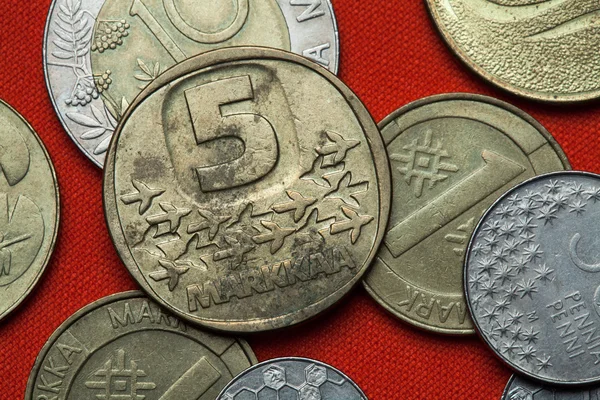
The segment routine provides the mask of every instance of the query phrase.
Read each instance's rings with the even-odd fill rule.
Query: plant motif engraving
[[[140,73],[135,74],[134,77],[138,80],[144,82],[139,88],[144,89],[148,84],[156,79],[161,73],[161,69],[160,62],[156,61],[152,67],[151,63],[149,67],[143,60],[138,58],[137,63],[140,70]]]

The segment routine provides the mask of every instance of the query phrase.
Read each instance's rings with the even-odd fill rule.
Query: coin
[[[140,91],[158,75],[178,62],[196,54],[221,47],[248,45],[275,47],[301,54],[334,72],[338,71],[339,49],[337,25],[330,0],[233,0],[199,1],[187,0],[53,0],[47,20],[44,44],[44,65],[48,89],[56,111],[64,128],[83,153],[99,166],[103,166],[108,146],[117,124],[128,105]]]
[[[116,134],[107,159],[104,191],[105,213],[114,244],[133,277],[154,298],[185,319],[212,328],[229,331],[258,331],[284,327],[308,319],[334,304],[358,282],[373,259],[384,232],[389,212],[390,192],[389,165],[377,127],[363,105],[347,87],[332,74],[301,57],[278,50],[253,48],[216,50],[180,64],[149,87],[131,107]]]
[[[340,371],[331,366],[319,361],[303,358],[288,357],[270,360],[256,365],[243,372],[228,384],[218,396],[216,400],[233,400],[254,399],[258,400],[277,399],[326,400],[367,400],[366,396],[354,382]]]
[[[600,58],[595,50],[600,43],[600,34],[597,30],[596,15],[600,8],[595,0],[427,0],[431,15],[443,37],[453,52],[469,67],[488,81],[517,95],[540,101],[561,102],[574,102],[594,99],[600,97],[600,84],[597,77],[600,72]]]
[[[422,99],[398,110],[381,122],[380,126],[392,167],[392,185],[393,199],[388,230],[371,272],[365,277],[365,287],[377,301],[396,316],[418,327],[439,333],[452,334],[470,334],[474,332],[472,323],[467,314],[463,286],[463,261],[467,243],[479,218],[500,195],[516,184],[538,174],[569,168],[567,158],[557,143],[542,126],[525,113],[507,104],[488,97],[466,94],[447,94]]]
[[[217,336],[191,327],[163,311],[139,292],[126,292],[101,299],[81,309],[60,326],[47,342],[37,358],[28,381],[25,399],[141,399],[180,400],[184,399],[213,400],[232,378],[257,362],[253,352],[244,340]]]
[[[591,400],[600,398],[600,388],[597,387],[589,388],[568,389],[545,385],[524,378],[514,374],[509,381],[503,394],[502,400]]]
[[[600,335],[596,332],[600,324],[600,290],[598,286],[600,250],[596,233],[600,217],[600,176],[582,172],[560,172],[534,178],[508,191],[488,210],[479,223],[470,242],[465,265],[465,282],[468,304],[478,331],[489,346],[510,366],[526,376],[555,384],[592,384],[600,381]]]
[[[0,320],[21,304],[33,289],[41,277],[48,263],[55,245],[59,222],[59,194],[54,168],[43,144],[28,122],[7,104],[0,100]]]

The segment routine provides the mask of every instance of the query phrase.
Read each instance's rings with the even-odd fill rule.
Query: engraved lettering
[[[75,347],[60,343],[57,343],[56,346],[59,350],[62,355],[69,365],[72,365],[74,361],[73,358],[74,354],[80,354],[83,350],[76,347]]]
[[[314,61],[323,66],[327,67],[330,65],[330,61],[324,57],[324,52],[330,49],[331,46],[329,42],[321,45],[310,48],[303,51],[304,57],[308,58]]]
[[[290,5],[295,6],[301,6],[308,7],[297,17],[297,21],[301,23],[306,21],[320,17],[325,15],[325,11],[321,8],[322,4],[321,0],[290,0]]]

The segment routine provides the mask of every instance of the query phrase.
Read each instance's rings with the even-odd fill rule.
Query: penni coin
[[[266,361],[256,365],[243,372],[231,381],[223,390],[216,399],[221,400],[235,400],[254,399],[258,400],[279,399],[324,400],[367,400],[366,396],[354,382],[340,371],[330,365],[311,359],[292,357],[286,357]]]
[[[444,39],[455,54],[473,70],[490,82],[517,95],[541,101],[562,102],[573,102],[594,99],[600,97],[600,83],[597,78],[600,71],[600,58],[595,50],[600,43],[597,16],[600,6],[596,0],[426,0],[431,14]]]
[[[60,326],[47,342],[37,358],[28,381],[25,399],[98,399],[115,400],[119,399],[174,400],[192,399],[199,400],[213,400],[232,378],[257,362],[248,344],[243,340],[218,336],[192,328],[164,311],[139,292],[126,292],[101,299],[81,309]]]
[[[18,306],[33,289],[41,277],[50,259],[56,240],[59,222],[59,192],[54,168],[43,144],[30,125],[11,107],[0,100],[0,320]]]
[[[107,159],[104,186],[105,213],[114,244],[133,277],[154,298],[185,319],[212,328],[229,331],[259,331],[283,327],[303,321],[333,305],[358,282],[370,264],[382,239],[389,212],[390,188],[388,160],[377,128],[364,106],[344,84],[326,70],[292,53],[262,48],[239,48],[214,51],[182,63],[147,88],[131,108],[116,134]]]
[[[517,375],[513,375],[509,381],[506,387],[501,400],[595,400],[600,399],[600,387],[591,387],[571,389],[566,389],[562,387],[551,386],[532,381]]]
[[[542,126],[525,113],[507,104],[488,97],[466,94],[448,94],[423,99],[408,105],[386,118],[380,125],[392,167],[392,187],[393,197],[389,227],[373,267],[365,280],[366,289],[384,307],[398,317],[418,327],[439,333],[454,334],[472,334],[474,329],[465,304],[463,285],[463,260],[468,241],[478,220],[488,207],[503,193],[516,184],[538,174],[569,168],[568,160],[557,143]]]
[[[139,92],[165,70],[191,56],[214,49],[233,46],[250,45],[280,48],[303,55],[336,73],[338,69],[339,49],[337,26],[330,0],[309,1],[295,0],[213,0],[209,1],[175,0],[54,0],[49,11],[44,42],[44,62],[47,86],[56,111],[65,129],[84,154],[99,166],[103,165],[111,137],[126,108]]]
[[[582,172],[559,172],[534,178],[508,191],[488,210],[479,223],[470,242],[465,265],[465,285],[469,307],[479,333],[496,354],[521,374],[553,384],[590,384],[600,382],[600,335],[597,331],[600,326],[600,248],[597,231],[600,220],[600,176]]]

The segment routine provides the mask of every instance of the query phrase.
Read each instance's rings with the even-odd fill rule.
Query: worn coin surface
[[[330,0],[110,0],[54,0],[49,11],[44,42],[44,62],[47,86],[56,111],[65,129],[84,154],[100,167],[104,164],[107,149],[117,124],[128,105],[141,90],[169,67],[189,57],[206,51],[229,46],[252,45],[279,48],[301,54],[334,72],[338,71],[339,51],[337,25]]]
[[[600,6],[596,0],[426,0],[436,25],[453,52],[472,69],[489,81],[518,95],[542,101],[567,102],[590,100],[600,96],[600,81],[596,78],[600,72],[600,56],[596,50],[600,44],[600,33],[597,22]]]
[[[559,388],[555,386],[545,385],[522,377],[515,374],[509,381],[502,396],[502,400],[595,400],[600,399],[600,387],[592,387],[572,389]]]
[[[0,100],[0,320],[18,306],[32,290],[42,275],[48,263],[55,244],[59,223],[59,192],[53,165],[41,141],[30,125],[11,107]]]
[[[231,379],[257,362],[248,344],[243,340],[218,336],[190,327],[164,311],[139,292],[127,292],[104,298],[81,309],[60,326],[48,341],[40,353],[31,372],[24,399],[37,399],[174,400],[192,399],[199,400],[213,400]]]
[[[561,172],[534,178],[508,191],[489,209],[479,223],[470,242],[465,265],[465,282],[468,304],[478,330],[485,341],[505,362],[524,375],[557,384],[589,384],[600,381],[600,335],[597,331],[600,326],[600,246],[597,231],[600,220],[600,176],[581,172]]]
[[[398,110],[381,122],[380,126],[392,167],[392,203],[390,223],[372,270],[366,276],[365,285],[369,293],[387,309],[400,318],[419,327],[440,333],[453,334],[469,334],[474,332],[472,322],[468,316],[463,287],[463,260],[468,241],[478,220],[488,207],[503,193],[516,184],[538,174],[569,168],[568,160],[557,143],[541,125],[523,112],[507,104],[488,97],[466,94],[449,94],[422,99]]]
[[[367,400],[366,396],[352,380],[334,367],[318,361],[304,358],[286,357],[266,361],[256,365],[243,372],[228,384],[218,396],[216,400],[237,400],[254,399],[258,400],[279,399],[322,400]]]
[[[278,50],[259,48],[239,48],[214,51],[182,63],[150,85],[131,107],[113,141],[106,165],[104,187],[105,213],[114,244],[133,277],[153,297],[184,318],[212,328],[230,331],[257,331],[283,327],[303,321],[333,305],[358,282],[370,264],[381,241],[389,214],[390,192],[389,166],[381,136],[366,109],[351,91],[331,73],[304,58]]]

